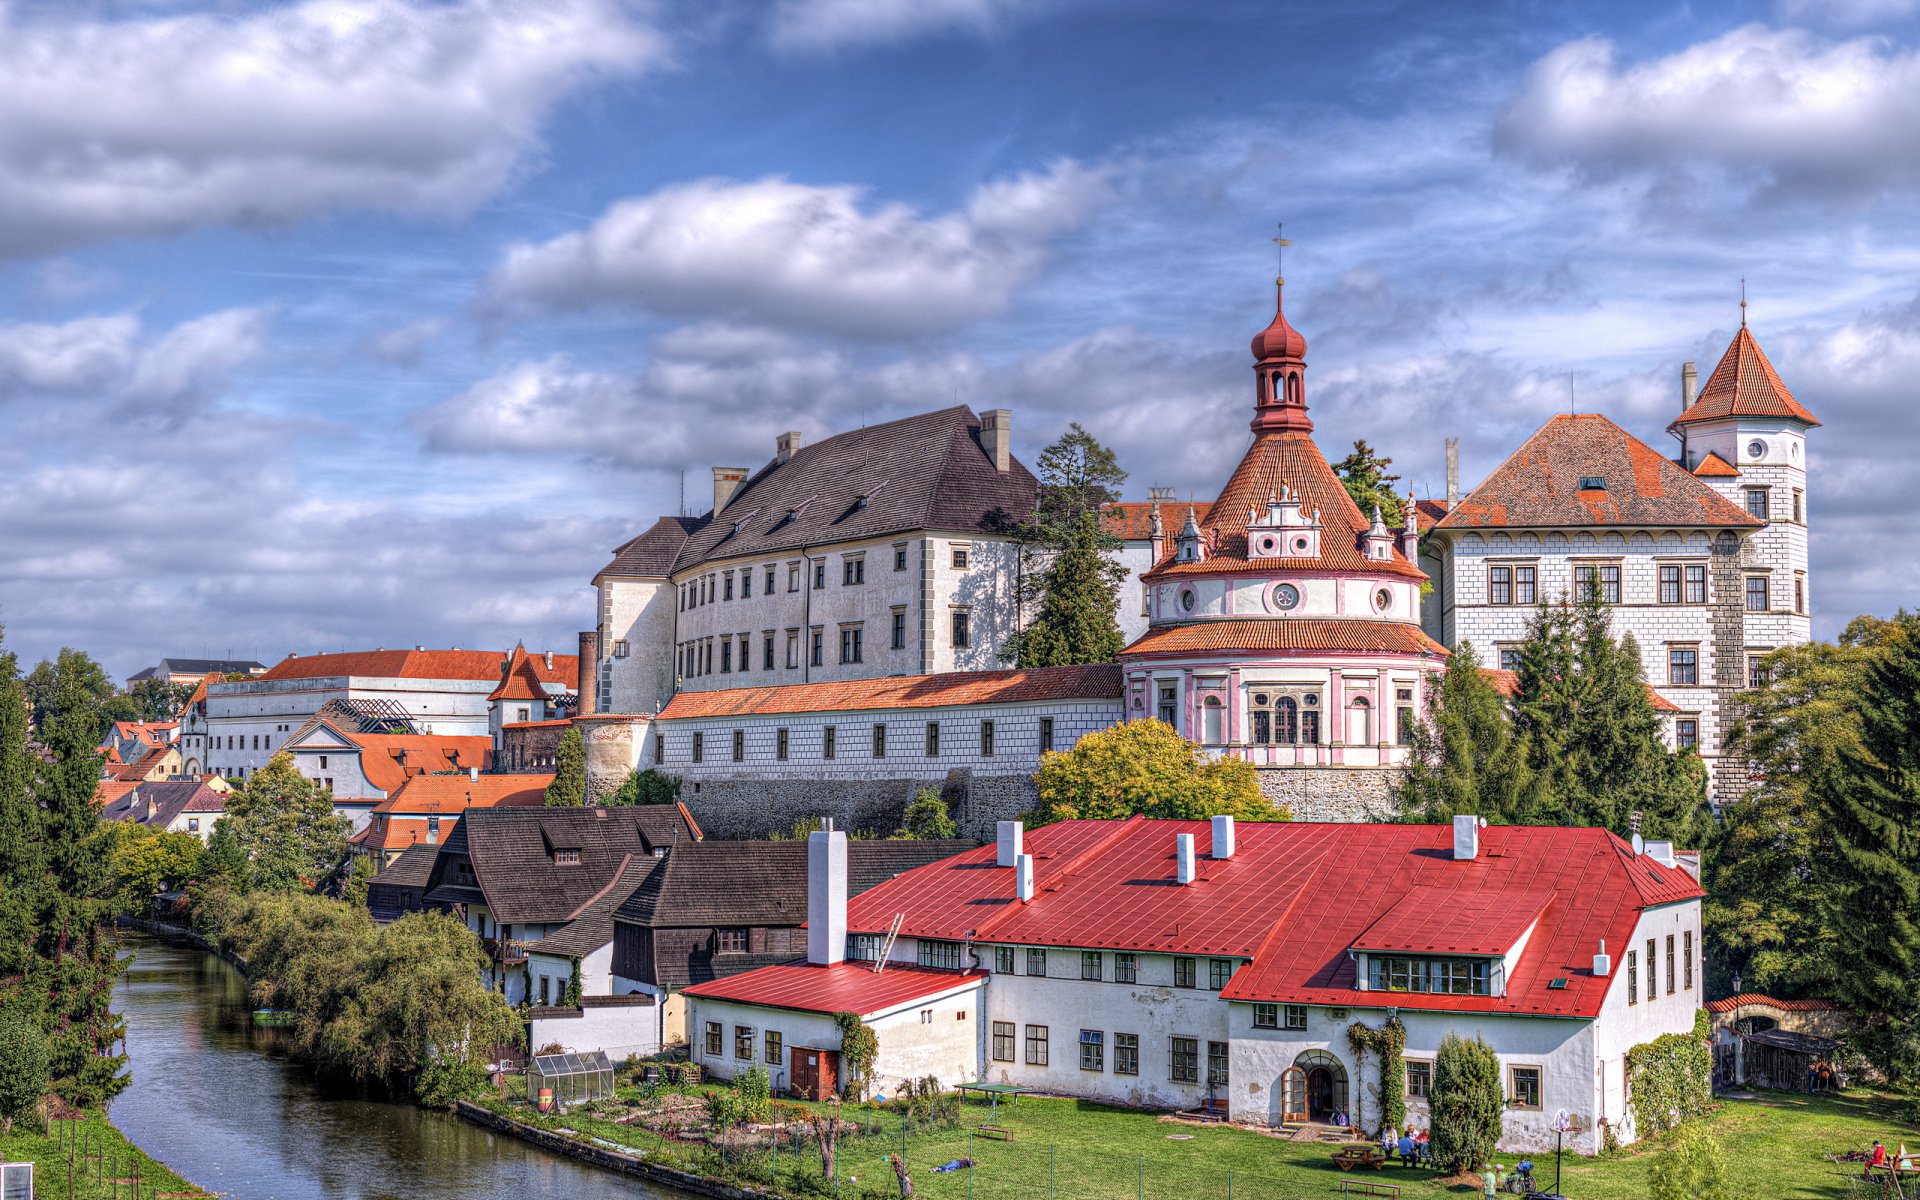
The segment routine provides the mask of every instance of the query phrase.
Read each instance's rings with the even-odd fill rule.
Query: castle
[[[592,792],[611,790],[634,767],[652,767],[682,779],[684,801],[722,836],[786,828],[799,816],[832,815],[845,827],[889,828],[917,790],[939,789],[965,830],[980,833],[1030,807],[1037,758],[1118,721],[1154,715],[1213,753],[1251,760],[1269,797],[1305,819],[1361,820],[1384,814],[1392,778],[1449,648],[1470,640],[1489,668],[1504,669],[1535,605],[1594,586],[1613,609],[1615,635],[1634,635],[1670,739],[1703,755],[1716,801],[1740,794],[1748,771],[1724,746],[1730,707],[1770,649],[1809,637],[1805,436],[1818,422],[1789,392],[1744,324],[1702,389],[1688,363],[1671,459],[1600,415],[1556,415],[1466,496],[1410,502],[1400,530],[1357,508],[1313,439],[1307,400],[1306,341],[1284,315],[1284,281],[1277,281],[1276,313],[1252,343],[1255,390],[1251,444],[1211,505],[1119,504],[1107,515],[1129,575],[1116,616],[1128,641],[1116,665],[1009,671],[1000,652],[1026,617],[1019,598],[1023,559],[1011,531],[1035,506],[1037,481],[1011,453],[1012,413],[952,407],[806,444],[785,432],[761,469],[714,468],[713,510],[700,517],[665,517],[621,547],[596,576],[597,628],[581,635],[581,716]],[[508,722],[496,732],[496,756],[551,730]]]

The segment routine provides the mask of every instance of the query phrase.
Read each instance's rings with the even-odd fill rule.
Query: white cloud
[[[147,419],[174,422],[221,390],[234,369],[262,352],[270,321],[269,313],[259,308],[236,308],[209,314],[160,331],[151,330],[134,314],[83,317],[62,323],[13,323],[0,325],[0,406],[11,400],[57,398],[85,410],[91,420],[103,405],[122,413],[137,409]]]
[[[1803,31],[1750,25],[1660,59],[1623,67],[1612,42],[1593,36],[1560,47],[1537,62],[1498,123],[1498,140],[1503,147],[1539,161],[1567,162],[1596,175],[1643,169],[1683,176],[1696,167],[1718,168],[1765,191],[1842,199],[1860,198],[1920,184],[1920,55],[1873,37],[1832,43]]]
[[[563,96],[587,79],[641,68],[663,57],[663,43],[608,0],[462,0],[445,4],[413,0],[313,0],[243,15],[168,14],[121,20],[30,20],[0,8],[0,256],[31,255],[103,238],[167,233],[205,224],[272,225],[354,207],[405,212],[463,212],[493,192],[538,148],[540,122]]]
[[[816,52],[897,42],[953,31],[981,34],[990,32],[1040,6],[1032,0],[781,0],[772,12],[768,38],[777,49],[792,52]]]
[[[398,366],[412,366],[418,363],[424,351],[446,331],[446,321],[441,318],[421,318],[375,334],[367,340],[367,348],[379,359]]]
[[[542,243],[514,245],[488,283],[497,306],[560,309],[597,305],[629,305],[668,315],[712,317],[870,337],[908,336],[949,329],[998,312],[1045,261],[1050,241],[1082,224],[1107,193],[1109,172],[1062,160],[1047,170],[984,184],[964,212],[927,216],[901,204],[869,204],[862,189],[849,185],[814,186],[773,178],[744,182],[709,178],[615,203],[587,229]]]

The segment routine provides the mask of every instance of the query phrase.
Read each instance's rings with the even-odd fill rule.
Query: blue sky
[[[1289,314],[1311,341],[1308,397],[1330,458],[1365,436],[1424,493],[1442,489],[1442,439],[1459,435],[1469,488],[1572,395],[1664,451],[1684,359],[1709,370],[1736,328],[1742,275],[1755,331],[1794,392],[1826,422],[1811,438],[1816,631],[1911,603],[1920,550],[1904,522],[1920,457],[1920,225],[1920,0],[1795,0],[1743,5],[1084,3],[1073,0],[880,0],[201,3],[16,0],[0,12],[0,624],[27,660],[80,645],[123,675],[165,654],[259,657],[384,645],[569,646],[594,617],[588,581],[616,543],[680,503],[703,510],[711,465],[759,465],[781,429],[826,433],[955,402],[1015,410],[1016,451],[1029,458],[1075,419],[1117,448],[1138,496],[1155,483],[1210,498],[1244,447],[1251,381],[1245,344],[1269,317],[1274,223],[1287,222]]]

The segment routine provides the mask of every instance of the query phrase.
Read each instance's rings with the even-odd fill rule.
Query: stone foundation
[[[1262,795],[1275,804],[1289,808],[1294,820],[1324,822],[1363,822],[1392,820],[1398,811],[1391,794],[1399,773],[1399,768],[1303,767],[1256,767]]]
[[[904,809],[924,787],[939,791],[961,836],[984,841],[992,838],[996,821],[1016,818],[1033,809],[1038,797],[1030,776],[983,776],[959,768],[942,777],[920,778],[803,780],[754,778],[685,780],[680,797],[710,837],[733,839],[788,833],[797,822],[828,816],[843,830],[885,836],[899,827]]]

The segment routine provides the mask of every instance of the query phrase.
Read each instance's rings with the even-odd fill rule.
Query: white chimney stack
[[[1682,369],[1682,413],[1691,408],[1698,396],[1698,371],[1695,361],[1686,361]]]
[[[1673,841],[1668,840],[1650,840],[1645,843],[1645,854],[1665,866],[1673,868],[1676,864]]]
[[[1194,835],[1190,834],[1178,834],[1176,840],[1177,868],[1177,878],[1179,885],[1191,885],[1197,877],[1195,857]]]
[[[847,929],[848,875],[846,833],[836,830],[821,830],[810,833],[808,840],[808,963],[814,965],[829,965],[844,961]]]
[[[982,447],[993,462],[996,470],[1003,473],[1010,471],[1011,415],[1010,409],[993,409],[981,415],[980,437]]]
[[[1210,857],[1217,860],[1225,860],[1233,858],[1235,852],[1236,834],[1234,819],[1231,815],[1216,815],[1211,820],[1212,831]]]
[[[1610,974],[1611,960],[1606,952],[1605,943],[1602,939],[1599,943],[1599,951],[1593,956],[1592,967],[1593,974],[1598,977],[1604,977]]]
[[[1019,854],[1016,859],[1016,896],[1019,902],[1023,904],[1030,902],[1034,896],[1033,856],[1029,854]]]
[[[1453,857],[1457,862],[1477,859],[1479,848],[1479,832],[1481,825],[1479,818],[1473,815],[1456,815],[1453,819]]]
[[[734,493],[746,479],[749,473],[748,468],[734,467],[713,467],[712,471],[713,489],[713,503],[712,512],[716,516],[722,511]]]
[[[996,827],[997,834],[996,851],[996,867],[1013,867],[1023,853],[1023,824],[1018,821],[998,821]]]

